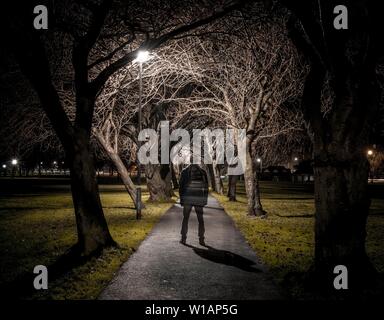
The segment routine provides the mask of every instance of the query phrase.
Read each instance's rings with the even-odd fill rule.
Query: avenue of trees
[[[33,9],[36,4],[32,2],[22,7],[15,4],[3,22],[7,44],[13,53],[22,73],[28,78],[40,99],[41,105],[62,145],[71,174],[71,186],[77,224],[79,251],[88,255],[114,243],[107,226],[100,199],[90,145],[92,126],[96,99],[109,77],[133,61],[142,47],[148,50],[153,50],[179,34],[187,32],[216,19],[236,8],[238,4],[213,12],[182,11],[181,6],[159,7],[157,11],[149,2],[122,3],[109,1],[78,3],[70,1],[62,1],[56,9],[55,30],[42,33],[35,29],[28,22],[33,21]],[[55,85],[64,77],[53,73],[57,72],[62,73],[64,69],[66,76],[72,76],[74,93],[69,99],[60,95]],[[73,119],[65,112],[67,99],[75,106],[70,115]],[[192,22],[192,17],[198,13],[206,17]],[[164,21],[164,17],[169,17],[169,21]]]
[[[136,205],[136,187],[129,174],[128,165],[135,163],[138,144],[139,69],[135,59],[140,50],[149,50],[152,57],[143,67],[142,82],[142,127],[160,130],[160,121],[169,120],[172,128],[221,128],[246,129],[246,163],[244,177],[248,203],[248,215],[265,216],[259,189],[257,159],[261,156],[273,163],[288,160],[294,150],[310,147],[313,154],[315,189],[315,258],[313,271],[331,277],[334,265],[346,264],[353,280],[374,271],[365,251],[366,224],[370,203],[367,191],[369,164],[366,152],[372,134],[371,129],[376,126],[382,93],[382,69],[383,47],[376,31],[384,29],[378,8],[364,1],[345,1],[349,17],[347,30],[336,30],[333,25],[335,1],[296,0],[215,2],[185,1],[66,1],[55,5],[55,13],[47,31],[34,30],[32,25],[34,1],[26,6],[12,8],[1,23],[2,39],[20,83],[28,89],[21,93],[9,114],[9,121],[2,133],[12,132],[13,142],[16,146],[39,144],[62,150],[70,170],[72,195],[77,225],[79,254],[90,255],[115,243],[109,232],[100,199],[95,171],[94,154],[102,153],[115,167],[129,195]],[[171,199],[179,165],[149,164],[144,166],[151,201]],[[213,190],[223,193],[223,186],[220,176],[231,164],[219,165],[214,160],[207,168]],[[237,177],[230,177],[228,197],[234,202]],[[214,142],[209,147],[214,154]]]

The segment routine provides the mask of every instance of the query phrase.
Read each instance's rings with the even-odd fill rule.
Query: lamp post
[[[140,50],[135,60],[139,65],[139,95],[138,118],[138,128],[140,133],[142,129],[142,67],[143,63],[149,60],[150,58],[149,52],[145,50],[144,51]],[[136,219],[141,219],[141,186],[140,188],[141,182],[141,168],[140,163],[138,157],[138,153],[136,158],[137,168],[137,182],[138,186],[136,189]],[[140,148],[142,142],[138,141],[138,151]]]

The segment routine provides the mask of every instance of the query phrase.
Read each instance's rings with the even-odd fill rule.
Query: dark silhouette
[[[195,253],[201,257],[205,259],[209,260],[213,262],[227,265],[236,267],[244,271],[251,272],[262,272],[257,268],[253,267],[256,263],[249,259],[243,257],[237,254],[224,250],[220,250],[207,245],[204,246],[208,249],[197,248],[191,245],[185,244],[188,247],[192,248]]]
[[[201,245],[205,245],[204,238],[205,230],[203,216],[203,207],[207,204],[208,194],[208,180],[206,172],[197,165],[193,164],[182,170],[179,184],[180,204],[184,207],[183,212],[183,219],[181,233],[181,243],[185,245],[187,236],[189,217],[193,206],[197,215],[199,226],[198,230],[199,242]]]

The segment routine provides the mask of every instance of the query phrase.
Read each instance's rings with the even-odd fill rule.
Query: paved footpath
[[[206,234],[206,248],[199,245],[197,235],[197,219],[194,210],[191,212],[187,242],[185,246],[179,243],[182,217],[182,208],[178,203],[168,210],[145,240],[141,244],[138,249],[123,265],[111,282],[100,295],[98,299],[153,299],[157,300],[172,299],[282,299],[281,293],[268,274],[256,255],[235,226],[232,220],[225,212],[216,200],[210,196],[207,206],[204,210],[204,214]]]

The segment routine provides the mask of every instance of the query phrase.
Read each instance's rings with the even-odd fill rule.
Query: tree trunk
[[[120,177],[125,187],[125,188],[133,202],[136,209],[136,204],[137,199],[136,194],[136,188],[130,177],[127,169],[120,157],[117,153],[108,153],[109,156],[111,160],[115,166]],[[143,209],[143,204],[141,206]]]
[[[78,248],[83,255],[87,256],[96,253],[106,246],[115,245],[108,228],[104,215],[100,199],[93,160],[89,148],[89,142],[86,136],[78,134],[74,142],[74,148],[72,152],[67,153],[68,162],[70,167],[71,187],[77,225],[78,237]]]
[[[171,173],[169,165],[151,164],[147,164],[145,167],[145,171],[148,189],[150,194],[149,201],[170,201],[173,195]]]
[[[126,167],[119,155],[108,143],[104,138],[101,133],[94,129],[94,135],[116,168],[119,176],[124,184],[125,188],[133,202],[136,209],[137,201],[136,192],[136,188],[130,177],[130,176]],[[142,209],[144,207],[142,202]],[[113,173],[113,167],[112,170]]]
[[[336,88],[335,109],[338,113],[337,121],[331,123],[333,135],[314,133],[314,167],[316,215],[315,224],[315,270],[323,276],[331,275],[335,265],[346,265],[351,288],[356,288],[362,285],[367,285],[367,280],[376,273],[366,254],[365,246],[367,217],[369,213],[370,201],[368,193],[368,180],[369,164],[366,153],[366,148],[368,144],[369,130],[377,101],[377,90],[374,76],[370,78],[359,77],[361,78],[346,77],[345,82]],[[343,117],[347,117],[346,125],[340,121]],[[363,110],[369,110],[364,116],[359,113]]]
[[[314,159],[315,201],[316,212],[315,217],[315,259],[314,268],[317,278],[333,290],[334,268],[338,265],[347,266],[349,286],[351,289],[368,284],[367,280],[375,273],[365,251],[366,225],[370,202],[367,190],[369,165],[366,155],[366,148],[368,141],[371,123],[375,113],[377,102],[377,88],[374,74],[364,73],[358,75],[346,72],[341,74],[340,78],[335,78],[333,90],[335,94],[332,117],[325,119],[319,113],[317,117],[309,117],[315,113],[309,111],[307,117],[310,121],[313,132]],[[314,110],[309,108],[319,107],[322,84],[322,74],[313,66],[311,71],[307,77],[303,95],[303,103],[307,110]]]
[[[206,166],[207,172],[208,182],[211,186],[213,191],[218,193],[223,195],[224,189],[223,183],[220,176],[220,172],[217,166],[214,162],[213,164],[207,164]]]
[[[214,181],[215,187],[215,191],[220,194],[222,194],[224,193],[224,189],[223,182],[220,175],[220,171],[217,165],[215,164],[212,165],[213,171]]]
[[[207,172],[208,184],[209,185],[210,185],[213,191],[216,192],[216,188],[215,179],[214,175],[213,168],[212,164],[207,164],[205,167]]]
[[[367,271],[373,271],[365,251],[366,225],[370,202],[367,193],[368,164],[364,154],[358,155],[346,162],[339,157],[344,153],[343,146],[339,146],[340,149],[333,154],[335,162],[315,163],[315,200],[316,208],[315,231],[315,266],[317,273],[333,275],[333,270],[336,265],[343,265],[347,267],[351,279],[357,279],[365,275]]]
[[[172,179],[173,189],[175,190],[179,188],[179,185],[177,177],[175,171],[173,164],[170,164],[171,175]]]
[[[228,191],[227,195],[229,199],[229,201],[237,201],[236,198],[236,192],[238,177],[238,175],[229,175],[228,178],[229,178],[228,183]]]
[[[261,203],[260,196],[259,183],[257,171],[256,167],[251,155],[251,146],[250,148],[251,142],[247,136],[246,160],[246,166],[244,174],[245,186],[246,191],[248,200],[248,215],[253,216],[265,216],[266,212],[263,208]]]

